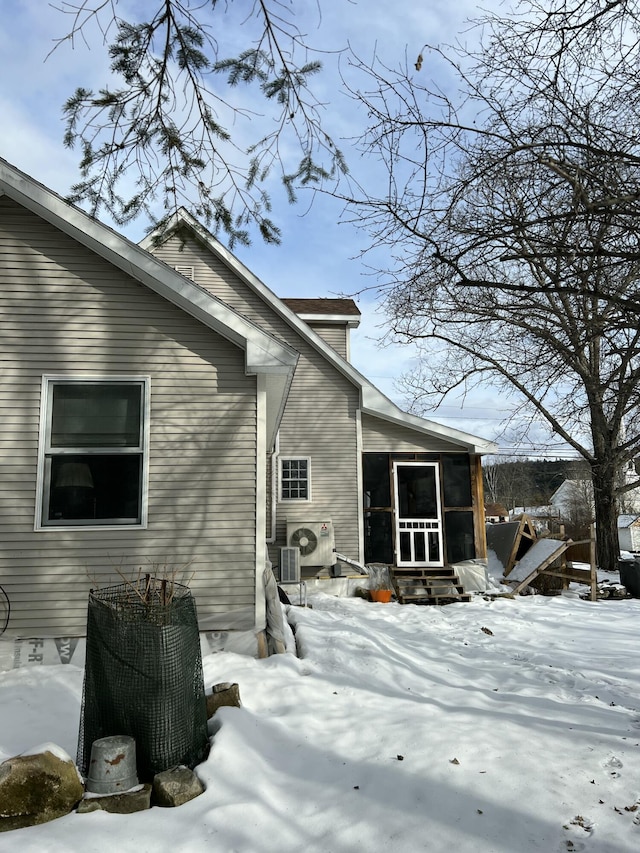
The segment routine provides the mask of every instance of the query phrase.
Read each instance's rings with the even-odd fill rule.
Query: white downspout
[[[271,456],[271,499],[270,503],[271,513],[271,524],[270,522],[271,535],[266,540],[267,544],[273,545],[276,540],[277,502],[278,488],[278,467],[277,465],[279,453],[279,431],[276,436],[274,450]]]
[[[266,535],[266,454],[266,402],[267,398],[266,379],[265,374],[259,374],[256,378],[257,414],[256,457],[256,527],[255,552],[256,556],[255,569],[255,629],[258,633],[266,628],[266,605],[264,579],[264,572],[267,558]]]

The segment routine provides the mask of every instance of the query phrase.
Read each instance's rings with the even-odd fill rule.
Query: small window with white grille
[[[280,501],[309,501],[311,497],[310,466],[310,459],[306,457],[280,457]]]

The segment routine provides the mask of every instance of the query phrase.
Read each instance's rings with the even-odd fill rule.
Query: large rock
[[[240,693],[238,684],[225,682],[214,685],[212,689],[212,693],[206,696],[207,718],[210,719],[220,707],[241,707]]]
[[[151,793],[152,787],[149,783],[132,790],[118,794],[94,796],[88,796],[80,802],[77,809],[77,813],[87,813],[99,810],[117,814],[130,814],[149,809],[151,805]]]
[[[50,750],[43,747],[41,751],[8,759],[0,765],[0,832],[44,823],[69,813],[83,797],[84,789],[75,765],[67,755],[53,745]]]
[[[185,767],[179,767],[156,774],[153,781],[153,793],[154,803],[159,806],[170,807],[176,807],[190,801],[204,792],[204,787],[193,771]]]

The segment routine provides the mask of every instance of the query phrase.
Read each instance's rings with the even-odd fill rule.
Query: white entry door
[[[395,494],[396,544],[396,566],[435,567],[443,565],[442,520],[439,481],[439,468],[436,462],[406,462],[398,461],[393,463]]]

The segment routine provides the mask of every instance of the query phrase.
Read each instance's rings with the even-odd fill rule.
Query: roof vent
[[[194,281],[194,266],[178,265],[174,267],[177,272],[183,276],[193,281]]]

